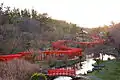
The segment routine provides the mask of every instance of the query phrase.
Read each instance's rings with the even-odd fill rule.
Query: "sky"
[[[0,3],[4,3],[4,5],[7,5],[11,7],[15,7],[23,9],[25,8],[30,9],[34,8],[36,10],[41,13],[48,13],[49,16],[55,19],[62,20],[66,20],[67,22],[71,22],[77,24],[78,26],[85,27],[89,27],[89,28],[101,26],[110,24],[111,21],[118,22],[120,22],[120,0],[0,0]]]

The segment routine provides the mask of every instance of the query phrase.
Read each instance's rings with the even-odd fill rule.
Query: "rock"
[[[95,67],[91,70],[95,71],[93,70],[101,70],[101,68],[99,67]]]
[[[99,67],[99,65],[92,64],[92,66],[97,67]]]
[[[88,70],[87,73],[92,73],[94,71]]]
[[[92,64],[92,66],[97,67],[105,67],[105,65],[103,64],[98,65]]]
[[[105,65],[104,64],[100,64],[99,67],[105,67]]]

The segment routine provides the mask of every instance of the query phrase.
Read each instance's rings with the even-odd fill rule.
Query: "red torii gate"
[[[41,60],[47,59],[47,57],[54,55],[52,54],[59,56],[62,54],[67,55],[72,58],[75,56],[82,56],[82,49],[80,48],[71,48],[64,45],[66,42],[72,42],[78,44],[86,45],[89,46],[87,45],[91,46],[96,44],[100,44],[104,42],[106,40],[102,39],[96,38],[98,39],[94,39],[96,40],[92,42],[78,42],[67,40],[60,40],[56,42],[53,42],[52,45],[54,49],[59,49],[57,50],[51,50],[43,51],[41,55],[41,51],[40,54],[39,58],[41,58]],[[20,58],[26,55],[31,54],[33,53],[31,52],[20,52],[16,54],[5,55],[1,55],[0,58],[1,61],[6,61],[11,60],[15,58]],[[43,56],[44,54],[44,58]]]

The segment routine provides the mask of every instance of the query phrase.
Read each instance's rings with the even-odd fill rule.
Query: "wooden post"
[[[80,65],[80,70],[81,68],[82,63],[81,65],[82,56],[79,56],[80,63],[79,67]]]

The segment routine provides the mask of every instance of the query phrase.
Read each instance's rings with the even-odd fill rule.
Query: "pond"
[[[91,65],[97,62],[94,60],[92,59],[94,58],[87,58],[86,61],[82,62],[82,69],[78,70],[76,70],[76,74],[78,75],[79,74],[87,74],[87,71],[92,71],[93,68],[95,68]],[[63,77],[61,76],[53,80],[71,80],[73,78],[65,76]],[[104,54],[106,55],[103,56],[103,60],[108,60],[108,58],[113,59],[114,59],[116,58],[111,55]],[[101,53],[99,58],[102,59],[102,55]]]

